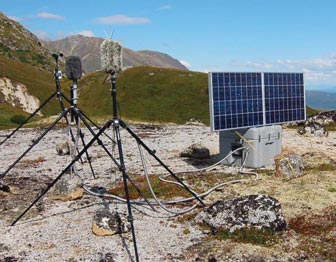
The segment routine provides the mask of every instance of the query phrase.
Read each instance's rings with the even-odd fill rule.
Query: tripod
[[[77,116],[77,95],[74,100],[74,94],[77,89],[77,82],[73,82],[71,89],[71,101],[62,93],[60,83],[61,73],[59,70],[59,56],[63,57],[62,53],[61,55],[55,54],[52,55],[55,59],[56,63],[56,67],[54,71],[54,77],[55,81],[56,91],[49,96],[41,105],[41,106],[34,111],[29,117],[7,136],[0,144],[0,146],[13,136],[17,131],[31,119],[45,106],[56,96],[59,102],[62,112],[60,116],[49,126],[47,128],[38,138],[33,140],[33,144],[20,156],[2,173],[0,173],[0,179],[2,179],[34,146],[39,143],[44,136],[63,118],[65,119],[72,141],[76,144],[75,148],[79,153],[77,140],[70,126],[70,123],[68,117],[68,113],[71,112],[71,125],[76,114]],[[80,137],[82,142],[83,146],[85,146],[84,135],[79,127],[78,117],[74,119],[76,119],[77,129],[77,138]],[[93,177],[95,177],[94,171],[91,162],[88,152],[86,152],[86,156],[88,160]],[[62,99],[66,100],[72,106],[68,109],[66,109]],[[84,114],[82,113],[83,117],[92,124],[99,128],[97,125]],[[83,163],[82,158],[78,159]],[[91,133],[95,134],[91,129],[90,131]]]
[[[172,176],[203,206],[205,205],[201,199],[188,187],[184,183],[180,178],[176,176],[174,172],[170,170],[168,166],[164,164],[160,158],[156,156],[156,152],[148,147],[128,126],[124,121],[118,118],[117,107],[116,73],[112,70],[111,75],[111,92],[113,108],[113,118],[107,121],[104,125],[74,158],[63,170],[49,185],[33,202],[12,224],[12,226],[16,224],[49,190],[50,188],[54,186],[57,182],[76,161],[92,146],[94,142],[98,141],[98,144],[103,146],[104,150],[105,148],[99,138],[106,130],[112,126],[115,133],[119,156],[119,163],[111,154],[108,150],[105,150],[119,169],[122,174],[123,183],[125,192],[128,215],[128,221],[130,222],[133,241],[135,255],[136,261],[139,261],[135,230],[133,220],[132,207],[131,205],[127,180],[133,184],[126,172],[121,136],[120,135],[120,127],[124,128],[153,158],[163,166],[166,171]],[[74,106],[74,108],[65,110],[51,126],[71,110],[73,110],[82,121],[83,117],[78,108]],[[87,121],[83,121],[85,125],[87,125]]]

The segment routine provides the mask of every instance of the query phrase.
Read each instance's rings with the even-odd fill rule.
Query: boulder
[[[114,211],[112,212],[106,209],[102,209],[97,211],[93,218],[92,226],[92,230],[95,235],[100,236],[109,236],[122,233],[127,232],[129,231],[128,227],[122,222],[122,219],[118,213]]]
[[[81,179],[77,175],[65,173],[60,179],[54,186],[51,190],[51,196],[50,198],[54,200],[59,200],[66,201],[75,200],[81,198],[83,195],[84,191],[82,187],[83,183]]]
[[[210,158],[210,150],[201,144],[193,144],[190,146],[182,152],[180,154],[181,157],[187,157],[195,159],[206,159]]]
[[[304,171],[304,163],[303,159],[300,155],[292,153],[284,155],[279,155],[275,157],[275,173],[276,177],[280,177],[284,179],[289,179],[297,177],[302,176]]]
[[[213,231],[223,230],[227,230],[232,233],[237,230],[252,227],[260,229],[268,229],[276,232],[286,230],[287,224],[282,214],[281,205],[278,200],[267,195],[257,194],[259,195],[250,195],[229,200],[225,200],[219,201],[212,205],[206,210],[196,216],[196,221],[199,223],[204,223],[210,226]]]

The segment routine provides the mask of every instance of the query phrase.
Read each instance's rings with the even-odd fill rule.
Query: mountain
[[[20,24],[10,19],[0,12],[0,55],[32,65],[41,69],[51,69],[53,66],[53,59],[50,51],[34,34],[27,30]]]
[[[48,41],[44,42],[48,48],[56,52],[62,52],[66,55],[75,55],[81,58],[83,70],[87,73],[102,69],[101,68],[100,59],[100,46],[104,39],[95,37],[90,37],[80,35],[72,36],[56,41]],[[166,54],[158,52],[146,50],[140,51],[134,51],[124,47],[123,50],[123,63],[124,67],[139,66],[150,66],[164,68],[173,68],[185,70],[189,70],[177,60]]]
[[[306,90],[306,97],[307,105],[314,108],[320,109],[335,110],[336,108],[336,93],[326,92],[314,90]]]

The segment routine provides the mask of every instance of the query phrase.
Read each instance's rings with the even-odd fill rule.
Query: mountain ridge
[[[75,55],[80,57],[82,62],[82,66],[85,72],[91,72],[101,70],[100,59],[100,46],[104,39],[97,37],[91,37],[80,35],[76,35],[74,36],[70,36],[63,39],[52,41],[44,41],[44,44],[51,50],[58,52],[62,52],[66,55]],[[148,50],[143,50],[135,51],[125,47],[123,47],[123,63],[124,67],[141,66],[150,66],[164,68],[172,68],[185,70],[189,70],[176,59],[167,54],[160,52]]]

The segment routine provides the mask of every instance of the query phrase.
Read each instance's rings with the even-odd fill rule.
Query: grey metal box
[[[274,162],[274,156],[281,153],[282,149],[282,129],[280,125],[274,125],[272,126],[268,126],[256,127],[245,129],[222,131],[219,133],[220,145],[220,157],[223,158],[237,148],[242,146],[248,148],[248,156],[245,165],[246,167],[255,168],[272,165]],[[246,151],[239,151],[226,159],[223,163],[227,165],[241,166],[246,155]]]

